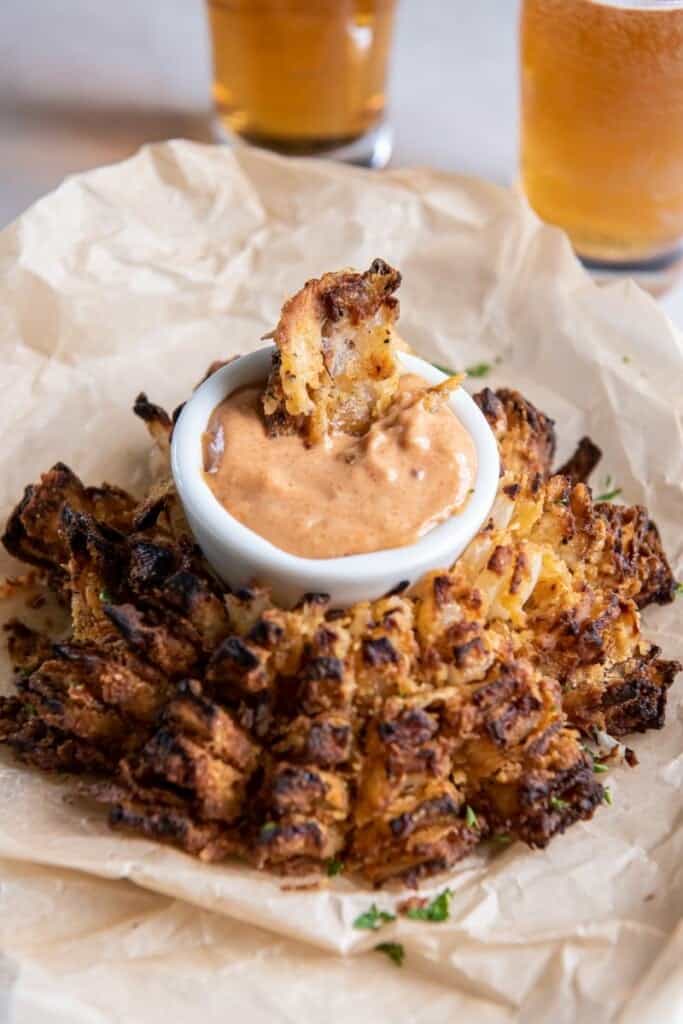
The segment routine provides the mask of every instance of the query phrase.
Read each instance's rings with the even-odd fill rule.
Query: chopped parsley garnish
[[[107,589],[102,589],[99,593],[99,599],[101,603],[110,603],[112,599],[110,594]]]
[[[491,363],[487,362],[480,362],[469,366],[465,368],[465,372],[469,377],[476,378],[482,378],[488,375],[493,368]],[[431,363],[435,368],[449,376],[454,376],[457,371],[436,363]],[[501,362],[501,358],[497,357],[495,361],[497,364]]]
[[[631,362],[631,357],[628,355],[622,355],[622,363],[627,364]]]
[[[454,376],[457,372],[445,366],[436,363],[432,363],[433,366],[441,372],[449,376]]]
[[[582,747],[586,753],[590,756],[592,763],[594,773],[599,774],[609,771],[609,766],[605,764],[596,757],[596,755],[591,748],[582,743]]]
[[[621,495],[623,489],[619,487],[599,494],[595,499],[596,502],[610,502],[615,498]]]
[[[260,832],[260,836],[262,839],[266,839],[276,832],[278,827],[275,822],[267,822],[261,827]]]
[[[466,807],[466,814],[465,819],[466,823],[469,828],[478,828],[478,820],[476,814],[472,808],[468,804]]]
[[[481,378],[486,376],[491,372],[492,368],[491,364],[487,362],[482,362],[477,364],[474,364],[466,368],[467,375],[474,378]]]
[[[622,488],[612,488],[613,480],[612,476],[609,473],[605,478],[603,486],[603,491],[593,499],[597,502],[606,502],[611,501],[622,493]]]
[[[385,954],[397,967],[402,967],[405,957],[405,951],[402,943],[392,942],[384,942],[376,945],[374,949]]]
[[[513,840],[512,836],[506,833],[500,833],[494,834],[491,838],[491,842],[503,846],[510,844]]]
[[[605,787],[603,797],[604,802],[609,805],[613,805],[613,798],[611,790],[609,787]]]
[[[678,596],[683,596],[683,582],[676,582],[674,588],[674,593]]]
[[[568,808],[570,803],[560,798],[551,795],[550,800],[550,806],[555,810],[560,811]]]
[[[409,919],[434,922],[442,922],[448,919],[450,914],[450,902],[453,894],[450,889],[446,888],[425,906],[412,907],[405,913]]]
[[[326,868],[328,877],[333,877],[340,874],[344,871],[344,863],[340,860],[336,858],[330,858],[327,862]]]
[[[395,915],[385,911],[379,910],[374,902],[369,909],[369,910],[359,915],[353,922],[353,927],[357,929],[370,930],[378,930],[383,924],[392,922],[396,920]]]

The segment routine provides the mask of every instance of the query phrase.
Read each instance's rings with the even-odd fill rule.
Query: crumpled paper
[[[495,364],[488,384],[515,386],[557,419],[561,458],[585,432],[605,450],[595,483],[600,490],[608,473],[627,501],[646,503],[659,524],[675,569],[683,576],[683,342],[654,301],[628,282],[598,288],[581,269],[561,232],[541,225],[517,195],[482,182],[424,170],[373,173],[316,162],[286,161],[254,151],[175,142],[147,147],[129,161],[70,179],[0,235],[0,427],[2,439],[0,514],[4,519],[26,483],[60,459],[90,482],[109,480],[140,491],[148,473],[148,439],[129,409],[139,389],[169,408],[179,403],[212,360],[254,348],[276,321],[282,300],[314,274],[383,257],[403,271],[401,334],[419,354],[456,369],[482,360]],[[428,895],[448,884],[454,892],[450,922],[430,925],[403,919],[382,929],[381,940],[403,942],[407,960],[401,970],[372,949],[378,936],[353,930],[351,921],[374,900],[391,908],[397,894],[372,892],[341,877],[315,891],[285,889],[281,880],[233,863],[210,866],[152,842],[110,833],[99,812],[67,796],[68,784],[19,768],[4,751],[0,757],[0,1018],[14,1024],[220,1020],[333,1022],[466,1020],[470,1024],[602,1022],[668,1024],[683,1021],[683,715],[681,682],[671,692],[666,729],[633,739],[641,767],[615,769],[609,777],[615,803],[539,852],[517,844],[496,855],[476,854],[424,890]],[[683,599],[645,614],[648,633],[671,657],[682,656]],[[0,572],[18,572],[18,565],[2,554]]]

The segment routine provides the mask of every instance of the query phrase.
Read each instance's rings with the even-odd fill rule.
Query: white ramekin
[[[182,505],[194,536],[215,572],[233,589],[255,583],[269,586],[276,602],[289,607],[308,592],[328,593],[334,605],[345,606],[359,600],[379,598],[402,582],[413,583],[430,570],[451,566],[485,521],[493,503],[499,480],[499,459],[497,443],[483,414],[465,390],[458,388],[449,400],[452,408],[473,439],[477,451],[478,469],[474,490],[464,510],[429,531],[413,545],[332,559],[307,559],[283,551],[232,517],[215,497],[203,476],[202,436],[214,407],[236,389],[264,381],[269,373],[274,346],[269,345],[229,363],[210,376],[187,401],[174,428],[172,443],[172,472]],[[447,376],[425,360],[400,352],[399,357],[406,372],[416,373],[434,385]],[[359,516],[372,516],[372,508],[359,508]]]

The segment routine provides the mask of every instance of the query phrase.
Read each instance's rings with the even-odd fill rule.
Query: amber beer
[[[286,153],[305,154],[325,153],[356,142],[382,123],[386,104],[386,78],[396,0],[209,0],[208,6],[214,61],[214,97],[218,116],[224,129],[250,142]]]
[[[521,170],[524,189],[533,208],[544,219],[566,229],[580,255],[600,262],[656,264],[675,254],[683,237],[683,2],[618,3],[607,0],[523,0],[521,22]]]

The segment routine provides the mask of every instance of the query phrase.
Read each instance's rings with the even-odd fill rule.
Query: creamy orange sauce
[[[361,439],[340,433],[315,446],[307,448],[299,435],[267,436],[262,418],[259,387],[244,388],[228,396],[212,413],[203,438],[204,476],[215,496],[235,518],[284,551],[310,558],[337,557],[409,545],[464,505],[474,486],[478,466],[473,440],[445,401],[430,409],[418,398],[428,385],[417,376],[404,375],[395,402]]]

